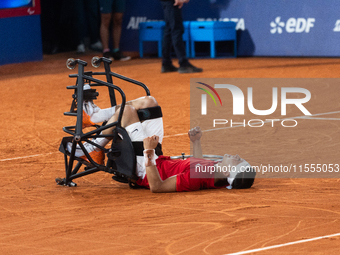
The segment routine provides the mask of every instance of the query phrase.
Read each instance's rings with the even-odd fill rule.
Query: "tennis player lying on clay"
[[[161,156],[157,156],[154,151],[157,145],[162,142],[164,132],[163,127],[163,122],[161,117],[141,122],[136,111],[143,108],[158,106],[157,100],[150,96],[146,96],[127,103],[124,109],[122,120],[122,125],[126,130],[130,137],[131,141],[143,141],[144,147],[144,156],[137,156],[137,160],[136,173],[139,178],[136,183],[140,186],[148,188],[153,192],[163,192],[190,191],[213,188],[221,188],[225,187],[237,189],[246,189],[252,186],[256,174],[248,163],[237,155],[232,156],[225,153],[222,162],[218,163],[203,158],[200,139],[201,139],[202,133],[199,127],[190,130],[188,133],[190,139],[193,144],[193,157],[185,160],[170,159],[170,157]],[[93,122],[103,117],[98,114],[107,111],[101,109],[92,102],[84,102],[84,111]],[[94,160],[99,164],[103,164],[104,160],[104,152],[91,144],[83,143],[86,149]],[[216,167],[216,169],[230,169],[233,171],[215,171],[213,174],[209,173],[199,173],[195,172],[198,163],[201,169],[208,167]],[[110,108],[110,112],[116,112],[106,114],[104,119],[108,119],[111,114],[108,124],[117,121],[119,112],[119,106],[115,109]],[[110,141],[107,137],[93,139],[92,142],[96,143],[103,147]],[[87,159],[81,149],[77,149],[75,156]],[[102,131],[102,134],[111,134],[114,127]],[[96,111],[87,111],[90,105]],[[71,145],[68,146],[70,151]]]
[[[156,192],[193,191],[203,189],[217,188],[230,187],[228,188],[243,189],[250,188],[253,184],[255,176],[255,172],[248,163],[237,155],[232,156],[227,154],[224,155],[222,162],[218,163],[203,158],[200,140],[202,133],[199,127],[189,130],[188,134],[190,139],[193,144],[193,157],[185,160],[177,159],[170,159],[170,157],[160,156],[156,159],[154,148],[156,148],[159,139],[156,135],[143,139],[144,147],[144,162],[146,170],[146,177],[137,181],[137,185],[149,187],[152,192]],[[211,172],[205,171],[199,172],[198,170],[208,169],[214,166],[215,171]],[[225,169],[226,171],[218,170],[216,169]]]

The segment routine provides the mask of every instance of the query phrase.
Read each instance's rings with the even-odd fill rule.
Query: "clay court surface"
[[[74,188],[55,185],[55,177],[65,177],[63,155],[57,150],[64,134],[62,126],[75,125],[76,118],[64,116],[63,112],[69,111],[72,99],[73,90],[67,90],[66,86],[75,84],[75,80],[67,77],[78,70],[68,70],[64,64],[69,57],[81,58],[89,63],[94,54],[80,56],[70,53],[44,56],[44,61],[0,66],[1,92],[1,115],[0,197],[0,240],[1,254],[207,254],[229,254],[257,249],[256,252],[244,254],[340,254],[340,179],[256,179],[253,188],[246,190],[206,190],[188,193],[154,194],[147,190],[132,190],[127,185],[113,181],[110,174],[99,172],[74,181],[79,185]],[[111,66],[113,71],[140,81],[146,84],[163,109],[165,135],[163,146],[165,155],[178,155],[184,152],[190,154],[190,143],[185,135],[190,126],[190,78],[339,78],[340,59],[306,58],[239,58],[235,59],[196,59],[191,62],[205,69],[202,74],[160,74],[160,59],[134,59],[128,62],[114,62]],[[310,123],[304,120],[295,135],[287,137],[284,130],[278,126],[253,135],[255,147],[240,145],[236,130],[230,130],[230,151],[245,158],[251,163],[259,163],[262,157],[268,161],[308,163],[314,158],[326,158],[339,165],[340,120],[324,120]],[[144,95],[143,91],[124,83],[120,83],[129,100]],[[313,109],[314,112],[340,111],[340,105],[335,94],[329,95],[332,101],[322,109]],[[109,106],[108,98],[104,96],[106,92],[99,90],[100,95],[96,103],[102,107]],[[266,134],[275,134],[278,140],[270,142],[271,148],[266,147]],[[89,64],[86,70],[94,70]],[[331,117],[339,118],[339,114]]]

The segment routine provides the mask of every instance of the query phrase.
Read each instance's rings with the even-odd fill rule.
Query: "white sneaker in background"
[[[102,52],[103,49],[102,44],[100,41],[97,41],[97,42],[90,45],[90,49],[94,51]]]
[[[82,43],[77,46],[77,51],[76,51],[78,54],[85,53],[85,45]]]

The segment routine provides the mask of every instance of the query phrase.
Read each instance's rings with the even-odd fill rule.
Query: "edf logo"
[[[304,19],[306,18],[290,18],[285,22],[281,21],[281,17],[276,17],[275,21],[270,22],[271,30],[269,31],[273,34],[276,33],[281,34],[284,30],[288,33],[303,33],[301,32],[309,33],[311,28],[314,27],[315,19],[316,18],[310,18]]]

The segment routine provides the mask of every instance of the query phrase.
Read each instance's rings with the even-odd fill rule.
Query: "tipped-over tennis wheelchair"
[[[68,59],[66,64],[69,69],[73,69],[78,65],[78,73],[69,75],[72,78],[76,78],[76,84],[73,86],[68,86],[67,89],[74,89],[73,100],[70,111],[64,113],[64,115],[77,117],[76,126],[67,126],[62,129],[70,136],[63,137],[59,150],[64,154],[66,177],[56,179],[57,184],[61,185],[74,187],[76,184],[73,180],[99,171],[103,171],[114,175],[112,178],[117,181],[128,183],[132,188],[136,187],[133,180],[137,180],[138,178],[135,173],[136,165],[136,155],[143,155],[143,146],[142,141],[138,142],[131,142],[126,130],[121,126],[121,122],[126,102],[126,97],[122,89],[113,83],[113,78],[117,78],[117,81],[122,80],[141,87],[145,90],[146,95],[149,96],[150,92],[147,86],[140,82],[112,72],[110,69],[111,59],[94,57],[91,62],[93,67],[99,67],[102,62],[106,72],[95,72],[89,71],[85,72],[84,67],[88,64],[84,61],[79,59]],[[121,105],[118,116],[118,121],[108,124],[104,122],[101,126],[95,125],[91,131],[84,133],[82,128],[83,118],[83,101],[96,99],[98,93],[94,88],[100,86],[105,86],[108,88],[111,106],[116,106],[115,90],[121,95]],[[99,164],[94,161],[84,147],[83,142],[87,142],[104,151],[106,155],[107,161],[104,165]],[[138,115],[141,121],[154,118],[162,117],[161,108],[159,106],[138,110]],[[92,142],[92,138],[107,137],[112,139],[112,143],[111,147],[107,149],[99,145]],[[88,161],[75,156],[77,146],[83,151]],[[108,135],[101,134],[101,131],[114,127],[112,134]],[[161,146],[159,145],[156,151],[158,155],[162,155]],[[89,84],[92,88],[84,91],[84,84]],[[72,143],[72,148],[70,152],[67,149],[67,143]],[[105,77],[106,81],[98,79],[99,76]],[[80,169],[84,164],[84,170]]]
[[[74,89],[73,99],[70,111],[64,113],[64,115],[77,117],[76,126],[67,126],[62,129],[70,136],[63,137],[59,149],[64,155],[66,178],[56,178],[56,184],[72,187],[78,186],[73,180],[87,175],[102,171],[113,174],[112,178],[117,181],[127,183],[132,189],[137,187],[134,181],[138,179],[136,175],[136,155],[143,156],[143,141],[131,142],[126,130],[121,126],[121,122],[126,102],[126,98],[122,89],[113,83],[113,78],[117,78],[117,81],[122,80],[141,87],[145,90],[146,95],[149,96],[150,92],[147,86],[140,82],[112,72],[110,69],[111,59],[94,57],[91,62],[93,67],[99,67],[102,62],[106,72],[95,72],[89,71],[85,72],[84,69],[87,64],[85,61],[78,59],[68,59],[66,64],[69,69],[73,69],[78,65],[78,73],[69,75],[72,78],[76,78],[76,84],[72,86],[68,86],[67,89]],[[112,107],[116,105],[115,90],[121,95],[121,106],[119,112],[117,121],[109,124],[104,123],[100,125],[95,124],[90,132],[83,133],[83,100],[95,100],[99,94],[94,87],[107,86]],[[91,157],[84,147],[83,142],[87,142],[104,151],[106,155],[107,161],[102,165],[95,162]],[[140,109],[137,111],[140,121],[162,117],[161,107],[157,106],[144,109]],[[111,147],[107,149],[93,142],[92,138],[107,137],[112,138],[112,142]],[[83,151],[88,160],[83,159],[75,156],[77,146]],[[215,155],[204,155],[204,158],[221,161],[223,157]],[[114,127],[112,134],[108,135],[101,134],[101,131]],[[193,156],[183,154],[180,156],[173,156],[172,159],[185,159]],[[162,148],[160,144],[156,148],[156,155],[162,155]],[[68,142],[72,144],[71,152],[67,150]],[[84,90],[84,84],[89,84],[91,89]],[[106,81],[98,79],[99,76],[105,77]]]

